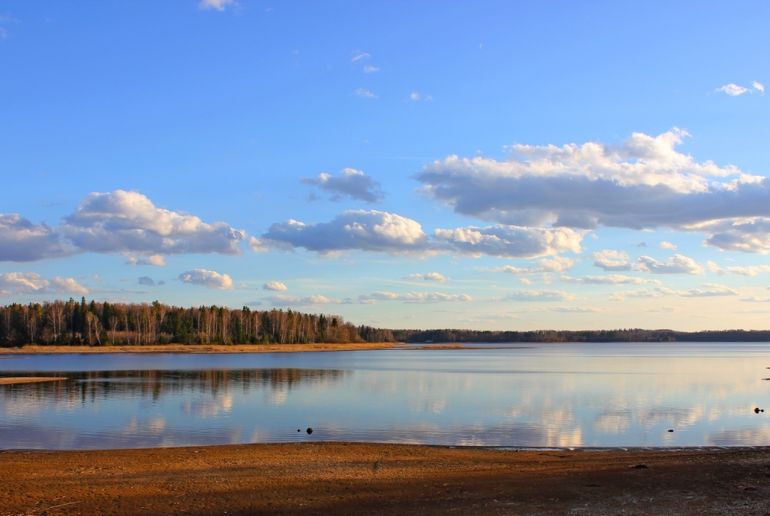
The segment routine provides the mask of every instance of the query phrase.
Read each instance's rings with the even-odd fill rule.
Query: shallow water
[[[468,350],[391,350],[312,353],[205,355],[185,354],[23,355],[0,359],[0,376],[64,374],[70,380],[62,382],[0,386],[0,448],[76,449],[146,447],[210,444],[333,440],[521,447],[770,446],[770,380],[770,345],[763,343],[676,344],[572,344],[490,345]],[[767,406],[767,413],[754,414],[754,408]]]

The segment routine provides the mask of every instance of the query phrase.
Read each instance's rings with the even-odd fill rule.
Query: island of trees
[[[603,342],[728,342],[770,341],[770,331],[751,331],[739,330],[684,332],[665,329],[654,330],[630,329],[574,331],[483,331],[456,329],[412,330],[392,330],[348,323],[337,315],[307,314],[289,310],[252,310],[247,307],[236,309],[218,306],[182,307],[166,305],[158,302],[134,304],[87,301],[83,298],[79,301],[74,300],[24,304],[12,304],[0,307],[0,346],[11,347],[28,344],[51,345],[142,345],[176,343],[185,344],[273,344],[384,342],[432,343]]]

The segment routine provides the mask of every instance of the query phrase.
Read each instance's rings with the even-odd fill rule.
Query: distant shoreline
[[[770,512],[770,448],[607,450],[503,450],[486,448],[352,443],[297,443],[90,451],[5,451],[1,453],[4,473],[0,494],[0,505],[9,513],[73,512],[91,514],[231,513],[394,514],[519,514],[530,513],[567,514],[577,510],[601,514],[653,512],[679,514],[728,513],[760,514]]]

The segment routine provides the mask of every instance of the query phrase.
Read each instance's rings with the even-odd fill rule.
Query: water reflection
[[[162,370],[152,357],[109,356],[110,370],[76,372],[77,358],[68,356],[59,370],[55,358],[31,357],[14,361],[2,374],[51,375],[66,375],[68,381],[0,387],[0,446],[7,448],[92,448],[331,440],[526,447],[770,445],[770,413],[754,414],[755,406],[769,406],[770,383],[762,380],[770,363],[770,347],[766,345],[659,345],[539,345],[529,348],[423,351],[417,350],[226,357],[181,357],[187,370]],[[301,430],[309,426],[315,429],[311,437]],[[170,357],[162,357],[160,364],[172,363]],[[98,363],[88,356],[84,364]]]

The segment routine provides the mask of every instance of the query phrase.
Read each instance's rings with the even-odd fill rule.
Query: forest
[[[308,314],[290,310],[252,310],[247,307],[236,309],[218,306],[182,307],[166,305],[158,302],[135,304],[88,301],[76,300],[23,304],[12,304],[0,307],[0,347],[17,347],[27,344],[50,345],[87,345],[91,346],[114,345],[189,344],[274,344],[382,342],[433,343],[604,342],[770,342],[770,330],[738,330],[683,332],[667,329],[629,329],[573,331],[551,330],[523,331],[487,331],[456,329],[415,330],[411,329],[389,330],[347,323],[338,315]]]
[[[150,304],[131,304],[88,301],[83,298],[79,301],[74,300],[24,304],[12,304],[0,307],[0,347],[16,347],[28,344],[53,345],[140,345],[174,343],[187,344],[222,344],[378,342],[393,341],[391,331],[346,323],[340,316],[314,315],[288,310],[255,311],[248,308],[234,309],[217,306],[203,306],[186,308],[162,304],[156,301]]]

